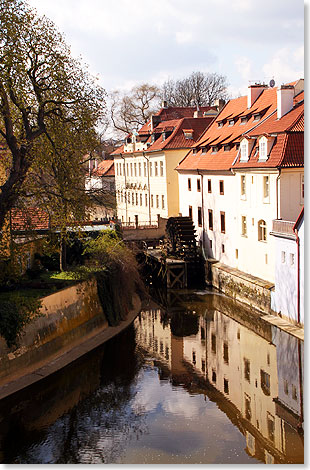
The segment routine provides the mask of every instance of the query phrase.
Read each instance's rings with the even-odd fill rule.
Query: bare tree
[[[135,87],[127,94],[122,93],[119,91],[115,91],[110,94],[111,105],[110,106],[110,116],[114,129],[123,133],[129,133],[139,129],[144,124],[147,122],[151,115],[158,111],[160,100],[160,92],[159,87],[145,83]]]
[[[205,106],[212,105],[215,99],[221,98],[226,99],[228,98],[227,89],[227,82],[226,77],[215,73],[209,73],[205,74],[198,71],[192,73],[190,76],[179,80],[174,80],[170,79],[165,82],[161,88],[161,97],[167,101],[169,105],[174,106],[196,106],[194,105]]]

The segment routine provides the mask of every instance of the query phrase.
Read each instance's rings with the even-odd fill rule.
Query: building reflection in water
[[[268,464],[275,463],[303,463],[303,412],[302,397],[303,357],[303,342],[273,326],[267,324],[259,318],[251,323],[251,316],[240,315],[238,321],[224,314],[216,308],[219,304],[216,296],[210,296],[211,303],[206,310],[198,312],[188,310],[186,315],[195,316],[195,332],[179,331],[175,335],[177,311],[169,313],[155,305],[142,311],[136,322],[136,335],[137,343],[153,355],[155,360],[159,361],[163,370],[168,368],[171,380],[178,384],[194,389],[193,380],[196,384],[196,391],[205,394],[218,405],[245,436],[248,454]]]

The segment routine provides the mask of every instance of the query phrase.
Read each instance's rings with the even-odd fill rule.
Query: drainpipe
[[[203,176],[199,171],[200,170],[197,170],[197,174],[201,176],[201,191],[202,195],[201,199],[202,211],[202,251],[204,259],[207,260],[207,258],[205,255],[205,229],[204,206],[204,197]]]
[[[296,238],[297,248],[297,320],[299,324],[300,322],[300,240],[299,238],[297,229],[295,229],[294,232]]]
[[[127,194],[126,185],[127,181],[126,178],[126,168],[125,159],[122,155],[121,153],[120,156],[123,159],[124,163],[124,168],[125,184],[125,210],[126,224],[127,222]]]
[[[276,218],[279,219],[279,199],[280,195],[279,186],[280,181],[281,169],[278,169],[278,175],[276,179]]]
[[[150,183],[149,166],[149,159],[145,156],[145,152],[143,150],[143,157],[146,159],[147,163],[147,168],[148,186],[148,199],[149,217],[149,225],[151,225],[151,213],[150,196]]]

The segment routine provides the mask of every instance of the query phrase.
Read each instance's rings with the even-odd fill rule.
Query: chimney
[[[196,110],[194,112],[193,117],[195,118],[202,117],[202,112],[201,112],[199,107],[197,103]]]
[[[152,133],[155,127],[156,129],[157,125],[161,122],[161,117],[157,115],[152,115],[151,118],[151,129]]]
[[[304,91],[304,79],[299,79],[295,85],[294,88],[294,96],[295,96],[301,92],[302,91]]]
[[[277,118],[279,119],[293,108],[294,90],[294,86],[290,85],[283,85],[277,88]]]
[[[250,85],[248,88],[248,98],[247,105],[248,109],[251,108],[251,107],[255,101],[259,96],[262,92],[263,90],[267,88],[267,85],[263,84],[253,84],[255,85]]]
[[[217,111],[220,112],[223,108],[225,104],[225,100],[223,99],[216,99],[215,101],[214,99],[213,106],[217,106]]]

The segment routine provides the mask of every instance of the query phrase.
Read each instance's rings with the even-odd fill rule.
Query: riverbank
[[[128,312],[127,318],[115,326],[109,326],[104,313],[104,309],[99,300],[95,281],[88,281],[68,288],[44,298],[42,308],[42,316],[27,327],[19,348],[10,352],[4,345],[2,339],[0,363],[0,399],[16,392],[50,375],[116,335],[128,326],[134,319],[140,311],[141,303],[139,296],[135,293],[132,299],[132,307]]]

